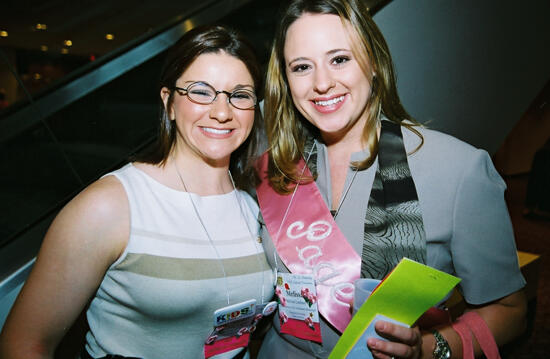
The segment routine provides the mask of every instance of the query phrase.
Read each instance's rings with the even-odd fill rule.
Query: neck
[[[329,153],[336,154],[336,157],[340,158],[345,157],[350,157],[352,153],[358,152],[364,150],[367,144],[363,140],[363,134],[364,126],[366,126],[366,120],[360,120],[347,131],[343,130],[337,133],[320,133],[323,141],[327,147]],[[381,129],[380,122],[378,122],[376,127],[377,137],[379,138]]]
[[[335,150],[337,152],[346,152],[349,154],[359,151],[363,149],[363,144],[362,135],[363,129],[366,124],[366,119],[360,118],[349,127],[343,129],[337,132],[321,132],[321,136],[327,148]]]
[[[167,168],[173,173],[182,190],[203,196],[230,193],[234,188],[229,173],[228,164],[223,166],[216,166],[203,161],[198,161],[193,158],[186,158],[188,157],[173,155],[167,163]]]

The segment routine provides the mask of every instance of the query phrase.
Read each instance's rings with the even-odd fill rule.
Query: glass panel
[[[115,166],[126,161],[131,154],[145,144],[153,140],[157,130],[158,105],[159,93],[157,93],[157,84],[162,61],[162,56],[152,59],[68,106],[48,118],[47,122],[60,145],[84,183],[88,183]]]
[[[42,122],[37,125],[25,131],[15,138],[0,144],[0,214],[0,241],[3,242],[38,219],[72,194],[80,187],[80,183]]]
[[[14,74],[17,72],[15,61],[16,57],[15,51],[11,49],[7,49],[0,47],[0,119],[2,115],[10,105],[20,100],[24,97],[24,92],[18,81]],[[0,44],[2,43],[0,37]]]
[[[18,75],[29,93],[35,96],[45,93],[46,89],[63,83],[68,76],[97,60],[102,60],[123,47],[128,47],[139,38],[143,39],[158,32],[166,25],[199,9],[206,7],[220,0],[186,1],[166,1],[161,4],[155,0],[143,0],[137,3],[132,0],[84,0],[80,1],[12,1],[0,10],[0,50],[6,58],[1,63],[7,62]],[[5,65],[0,65],[0,91],[6,92],[7,104],[30,101],[17,84],[8,82],[8,77],[3,75],[7,69]]]
[[[88,184],[103,174],[126,162],[131,155],[154,139],[157,130],[159,95],[157,86],[164,53],[148,61],[47,117],[44,122],[40,122],[5,142],[0,144],[0,214],[0,245],[38,220],[48,211],[59,206]],[[276,24],[273,15],[279,7],[279,2],[275,0],[250,2],[219,21],[241,30],[249,37],[259,51],[259,57],[263,63],[267,62],[271,38]],[[18,85],[10,71],[5,77]]]

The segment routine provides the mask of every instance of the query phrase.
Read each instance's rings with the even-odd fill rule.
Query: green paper
[[[460,282],[459,278],[404,257],[389,275],[382,281],[357,312],[340,338],[330,355],[328,359],[338,359],[345,358],[375,316],[381,314],[411,326],[427,310],[438,303]]]

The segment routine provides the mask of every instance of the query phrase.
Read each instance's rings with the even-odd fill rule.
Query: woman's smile
[[[327,98],[317,98],[312,101],[317,111],[323,113],[331,113],[336,111],[341,108],[344,103],[346,96],[342,95],[340,96],[335,96]]]
[[[284,53],[288,83],[294,104],[306,120],[319,129],[324,139],[331,138],[331,142],[345,138],[354,140],[360,145],[362,129],[366,123],[368,102],[371,92],[370,81],[365,74],[352,50],[354,48],[349,35],[339,17],[335,15],[304,14],[288,28],[284,49]]]
[[[229,137],[233,130],[234,129],[221,129],[210,127],[199,126],[202,132],[203,131],[206,136],[214,138],[225,138]]]

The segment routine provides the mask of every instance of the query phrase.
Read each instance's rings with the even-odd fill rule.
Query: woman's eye
[[[189,92],[193,95],[200,96],[208,97],[213,95],[212,94],[211,91],[200,89],[194,89]]]
[[[338,65],[343,64],[351,60],[350,59],[348,56],[339,56],[332,59],[332,63]]]
[[[297,65],[296,65],[291,68],[292,72],[302,72],[307,71],[310,67],[309,65],[305,64],[299,64]]]
[[[237,92],[233,92],[231,96],[232,98],[241,99],[252,99],[253,97],[251,93],[244,91],[235,91]]]

